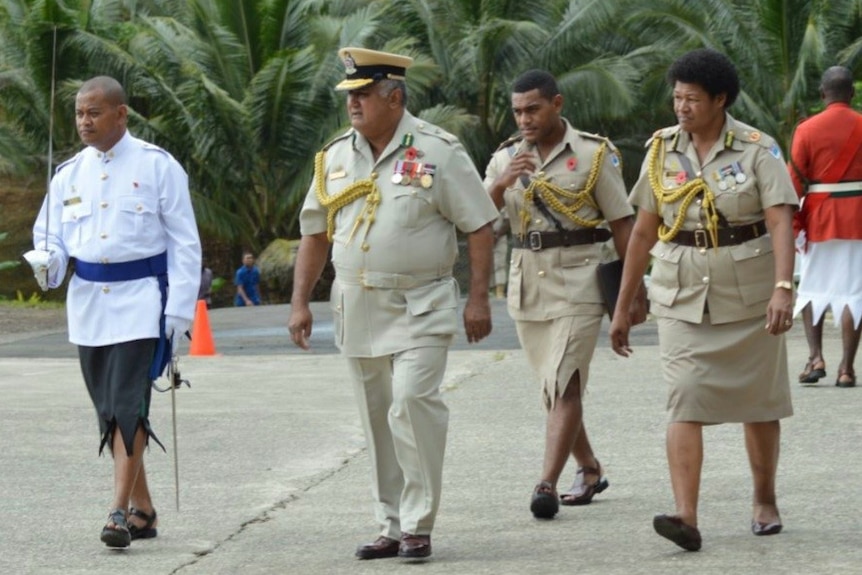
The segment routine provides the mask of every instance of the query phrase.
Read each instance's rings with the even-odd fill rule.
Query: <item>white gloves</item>
[[[176,316],[168,315],[165,318],[165,333],[167,338],[170,339],[173,335],[173,347],[172,351],[175,355],[181,337],[188,331],[191,321]]]
[[[30,264],[33,270],[35,278],[39,286],[43,291],[47,291],[51,287],[56,287],[58,284],[58,274],[61,263],[59,259],[51,252],[40,249],[34,249],[23,254],[24,259]]]

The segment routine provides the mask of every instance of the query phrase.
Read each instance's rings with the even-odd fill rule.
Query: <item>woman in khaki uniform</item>
[[[739,93],[739,81],[733,64],[719,52],[703,49],[687,53],[671,65],[667,78],[673,89],[674,111],[680,124],[658,131],[648,144],[649,150],[629,201],[640,209],[626,255],[618,311],[627,307],[652,256],[653,265],[649,293],[653,314],[657,317],[664,376],[669,384],[667,454],[677,513],[654,517],[654,530],[689,551],[701,549],[701,537],[697,527],[697,506],[703,455],[702,425],[741,421],[754,482],[752,532],[756,535],[778,534],[782,528],[775,493],[781,418],[792,415],[784,333],[791,328],[793,259],[792,216],[797,202],[779,147],[770,137],[734,119],[726,111]],[[625,356],[630,353],[627,314],[616,313],[610,328],[613,351]]]

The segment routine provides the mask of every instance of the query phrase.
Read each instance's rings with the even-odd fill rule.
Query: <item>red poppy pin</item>
[[[411,146],[406,149],[404,155],[404,159],[411,161],[415,160],[419,154],[418,150],[415,147]]]
[[[578,162],[576,157],[574,156],[573,156],[567,159],[566,166],[569,171],[573,171],[577,168]]]
[[[687,174],[685,171],[681,171],[676,174],[675,180],[676,184],[681,185],[687,182]]]

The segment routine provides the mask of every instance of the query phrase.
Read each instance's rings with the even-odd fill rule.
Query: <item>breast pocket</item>
[[[118,198],[119,213],[119,233],[121,237],[140,239],[144,243],[149,239],[155,239],[160,228],[158,222],[157,199],[149,196],[135,195],[137,196],[122,196]]]
[[[669,307],[675,302],[680,289],[680,260],[684,249],[677,247],[672,247],[665,243],[659,242],[649,251],[653,257],[648,292],[649,299],[658,304]]]
[[[92,202],[83,202],[73,205],[63,206],[62,210],[61,219],[64,241],[71,245],[82,245],[88,242],[91,238],[93,234],[92,209]]]
[[[733,187],[716,193],[716,203],[720,211],[731,221],[738,221],[743,218],[751,217],[754,214],[758,214],[762,212],[762,205],[759,190],[756,184],[754,177],[747,177],[746,181],[741,184],[737,184]]]
[[[434,211],[429,191],[416,189],[411,187],[407,187],[402,190],[397,191],[394,196],[393,206],[396,211],[396,220],[399,225],[405,228],[416,228],[420,227],[427,216]]]

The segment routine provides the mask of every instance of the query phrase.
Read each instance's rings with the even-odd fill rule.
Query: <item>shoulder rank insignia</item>
[[[503,141],[498,147],[495,151],[499,151],[509,147],[523,140],[523,136],[517,134]]]

